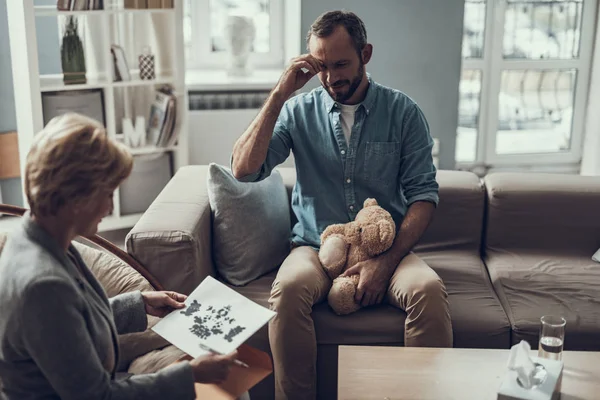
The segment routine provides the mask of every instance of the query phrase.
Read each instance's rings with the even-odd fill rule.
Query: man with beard
[[[445,286],[437,274],[411,251],[429,224],[438,201],[438,186],[431,153],[433,143],[425,117],[419,107],[402,92],[379,85],[367,74],[365,66],[371,59],[373,46],[367,42],[365,25],[354,13],[343,11],[333,11],[322,14],[312,25],[307,38],[308,54],[293,59],[256,118],[235,144],[232,159],[232,173],[240,181],[251,182],[262,180],[293,151],[298,179],[292,197],[292,207],[298,220],[292,231],[292,251],[281,266],[273,285],[269,302],[278,315],[269,324],[269,337],[274,360],[277,399],[314,399],[316,395],[316,368],[317,346],[313,321],[311,317],[312,306],[326,299],[331,284],[318,259],[320,235],[329,224],[352,222],[366,198],[372,197],[393,215],[398,231],[392,248],[382,255],[351,267],[344,275],[360,274],[355,301],[364,306],[387,303],[404,310],[407,315],[404,331],[405,346],[452,347],[453,336]],[[322,87],[288,98],[315,76],[319,77]]]

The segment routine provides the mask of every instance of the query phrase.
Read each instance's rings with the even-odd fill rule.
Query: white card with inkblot
[[[200,284],[188,297],[185,302],[186,307],[172,312],[156,324],[152,329],[171,343],[194,358],[212,352],[223,354],[227,354],[235,350],[275,316],[275,312],[256,303],[243,296],[219,281],[209,276],[203,280]]]
[[[598,250],[597,250],[595,254],[592,256],[592,260],[600,263],[600,249]]]

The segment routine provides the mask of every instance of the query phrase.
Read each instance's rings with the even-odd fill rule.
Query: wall
[[[366,23],[369,42],[374,45],[374,56],[367,69],[374,79],[380,83],[403,91],[416,101],[422,108],[430,124],[432,135],[440,140],[439,166],[444,169],[454,169],[456,131],[458,116],[458,91],[461,62],[461,50],[464,0],[351,0],[302,0],[301,23],[303,32],[300,48],[305,49],[304,36],[311,23],[324,11],[341,8],[356,12]],[[221,125],[212,123],[213,116],[202,117],[203,112],[190,112],[190,127],[199,127],[197,132],[190,132],[190,161],[197,163],[206,163],[212,160],[219,162],[229,159],[230,146],[241,134],[249,122],[247,111],[241,110],[238,119],[232,111],[227,112],[229,118],[234,122]],[[305,88],[310,89],[318,85],[318,81],[314,78]],[[211,123],[211,130],[204,132],[204,123]],[[220,127],[216,132],[214,126]]]
[[[458,103],[458,88],[460,73],[463,8],[464,0],[373,0],[368,2],[363,0],[302,0],[301,22],[302,30],[306,31],[317,16],[327,10],[343,8],[356,12],[366,23],[369,41],[374,45],[374,56],[367,69],[378,82],[401,90],[414,99],[423,109],[430,124],[432,135],[440,139],[440,168],[454,169],[454,158]],[[16,129],[6,10],[6,0],[0,0],[0,47],[2,54],[0,61],[0,132]],[[240,124],[245,125],[248,115],[244,115],[234,126],[222,126],[223,134],[208,132],[203,135],[190,133],[190,161],[208,163],[206,152],[199,147],[208,142],[222,143],[214,146],[213,159],[220,163],[229,159],[229,146],[222,146],[233,142],[242,132]],[[40,51],[40,69],[42,73],[60,73],[57,27],[52,18],[41,18],[39,22],[38,47]],[[5,202],[19,204],[20,182],[16,180],[0,181]],[[55,4],[54,0],[36,0],[36,4]],[[198,113],[190,113],[190,118],[199,117]],[[199,126],[190,121],[190,127]],[[303,41],[300,48],[306,48]]]
[[[342,8],[356,13],[366,24],[368,40],[374,46],[373,59],[366,67],[373,79],[382,84],[401,90],[415,100],[423,110],[430,125],[432,136],[440,139],[440,169],[454,169],[456,131],[458,118],[458,89],[460,77],[464,0],[343,0],[302,0],[302,29],[307,30],[315,19],[325,11]]]

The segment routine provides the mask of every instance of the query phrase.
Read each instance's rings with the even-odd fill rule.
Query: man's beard
[[[363,69],[364,64],[361,62],[358,69],[357,74],[351,82],[348,80],[341,80],[336,82],[332,85],[328,85],[322,84],[327,91],[334,100],[343,104],[345,102],[352,97],[358,88],[365,74]],[[348,90],[345,92],[335,92],[331,86],[342,85],[344,84],[349,84]]]

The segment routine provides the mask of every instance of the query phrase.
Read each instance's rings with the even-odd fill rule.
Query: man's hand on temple
[[[355,301],[364,307],[381,303],[383,300],[389,286],[389,282],[397,265],[390,265],[388,258],[382,255],[378,257],[374,258],[358,263],[344,272],[341,276],[349,276],[357,274],[360,276],[355,297]]]
[[[319,61],[309,54],[305,54],[291,60],[289,65],[280,78],[275,90],[283,94],[286,98],[292,95],[297,90],[301,89],[305,84],[322,70],[322,65]]]

